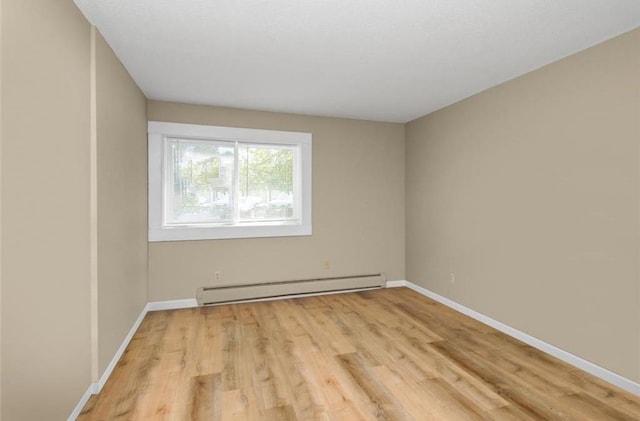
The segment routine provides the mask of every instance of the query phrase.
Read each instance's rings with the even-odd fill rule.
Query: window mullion
[[[237,225],[239,223],[240,203],[240,197],[239,162],[239,142],[235,140],[234,145],[234,159],[233,182],[233,208],[234,210],[233,225]]]

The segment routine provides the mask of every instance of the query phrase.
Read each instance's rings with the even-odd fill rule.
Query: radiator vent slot
[[[198,288],[196,292],[197,303],[201,306],[256,299],[282,297],[294,295],[351,290],[359,290],[385,287],[386,277],[384,273],[378,274],[372,274],[326,278],[284,281],[255,284],[243,284],[202,287]]]

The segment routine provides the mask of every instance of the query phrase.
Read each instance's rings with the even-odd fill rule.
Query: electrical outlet
[[[455,275],[453,272],[449,274],[449,276],[451,284],[455,284]]]
[[[220,271],[216,271],[214,275],[215,282],[216,281],[221,281],[222,277],[222,273]]]
[[[323,266],[325,270],[329,270],[330,268],[330,263],[329,259],[325,259],[323,263]]]

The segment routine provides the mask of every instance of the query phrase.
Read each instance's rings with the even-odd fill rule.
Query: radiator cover
[[[196,290],[196,298],[198,305],[202,306],[263,298],[270,298],[304,294],[350,290],[356,290],[382,288],[386,282],[386,277],[384,273],[372,274],[325,278],[272,282],[256,284],[241,284],[201,287]]]

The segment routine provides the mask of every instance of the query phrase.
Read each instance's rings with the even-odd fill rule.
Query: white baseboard
[[[92,395],[97,394],[97,392],[95,389],[97,383],[91,383],[90,385],[83,395],[79,402],[74,409],[69,417],[68,417],[67,421],[75,421],[80,414],[83,409]]]
[[[162,301],[154,302],[149,302],[147,305],[147,311],[172,310],[177,309],[190,308],[197,307],[196,299],[181,299],[179,300]]]
[[[99,393],[104,386],[107,380],[110,376],[127,347],[143,320],[145,316],[148,311],[148,303],[143,309],[130,330],[124,339],[117,351],[97,383],[96,382],[95,394]]]
[[[97,394],[101,391],[127,347],[148,311],[149,303],[143,309],[126,336],[103,373],[98,382],[91,383],[89,387],[78,404],[74,409],[71,415],[69,416],[68,421],[72,421],[77,418],[89,399],[93,394]]]
[[[527,334],[482,314],[422,287],[405,280],[404,285],[417,292],[489,326],[559,359],[599,378],[634,394],[640,397],[640,384],[620,375],[552,345]]]

